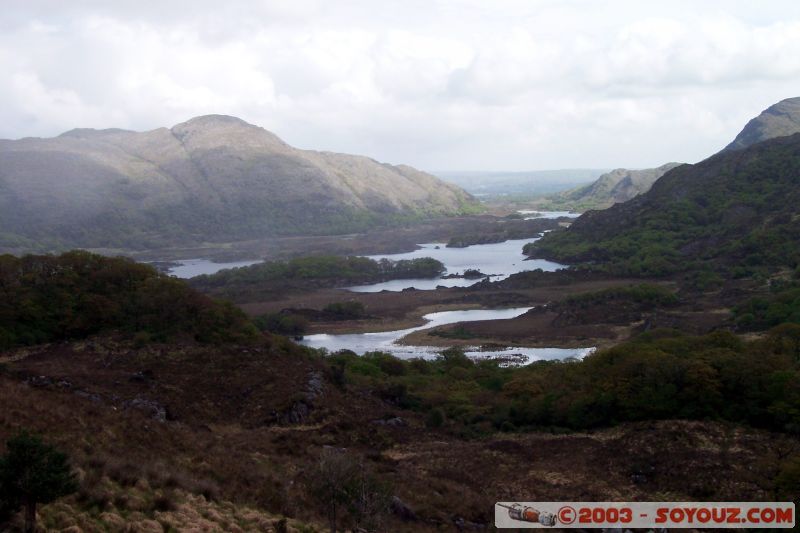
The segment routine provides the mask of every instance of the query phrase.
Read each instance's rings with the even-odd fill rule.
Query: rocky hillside
[[[710,270],[735,277],[746,276],[760,269],[773,272],[780,269],[796,269],[800,263],[797,245],[800,237],[800,134],[763,141],[741,150],[725,151],[695,165],[683,165],[672,170],[659,179],[648,193],[603,211],[591,211],[578,218],[568,230],[549,234],[529,248],[528,253],[570,263],[587,262],[613,271],[636,275],[659,275],[688,270]]]
[[[765,140],[777,137],[790,135],[800,132],[800,96],[783,100],[769,107],[759,115],[748,122],[744,128],[731,143],[724,150],[737,150]]]
[[[591,184],[560,193],[551,197],[552,201],[560,204],[562,208],[578,210],[607,208],[614,204],[627,201],[634,197],[647,191],[651,188],[654,182],[667,172],[680,164],[678,163],[668,163],[657,168],[634,170],[619,168],[604,174]]]
[[[477,209],[477,202],[463,190],[408,166],[383,164],[366,157],[292,148],[272,133],[234,117],[214,115],[198,117],[176,126],[141,133],[116,129],[103,130],[77,129],[49,139],[33,138],[0,141],[0,247],[7,249],[46,249],[76,246],[140,248],[174,244],[236,240],[274,235],[340,233],[361,230],[383,222],[454,214]]]

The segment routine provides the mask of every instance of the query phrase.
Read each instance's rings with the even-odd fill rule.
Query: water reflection
[[[318,334],[306,336],[300,343],[311,348],[324,348],[332,352],[347,349],[361,355],[367,352],[376,351],[386,352],[401,358],[411,358],[416,357],[433,358],[444,348],[427,346],[408,346],[396,344],[398,340],[413,332],[438,326],[460,322],[507,319],[518,317],[532,308],[529,307],[492,310],[473,310],[447,311],[428,314],[422,317],[428,321],[425,325],[401,330],[368,333],[335,335],[327,334]],[[474,357],[495,357],[519,354],[527,357],[528,362],[545,359],[562,359],[570,357],[581,358],[592,351],[592,348],[567,349],[557,348],[543,348],[509,347],[483,351],[473,347],[466,350],[467,355]]]
[[[475,245],[463,248],[448,248],[442,243],[434,243],[422,244],[420,249],[408,253],[367,256],[373,259],[381,259],[398,260],[431,257],[440,261],[445,265],[448,274],[463,274],[466,269],[475,269],[490,276],[491,281],[502,280],[515,273],[538,269],[554,271],[565,267],[561,264],[541,259],[527,260],[522,251],[525,244],[535,242],[539,238],[509,240],[505,242],[481,245]],[[400,291],[407,288],[422,290],[434,290],[437,286],[454,287],[466,287],[481,281],[481,279],[450,278],[452,279],[435,278],[431,279],[404,279],[347,288],[354,292]]]

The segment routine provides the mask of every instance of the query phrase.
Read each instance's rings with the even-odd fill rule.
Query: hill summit
[[[680,163],[668,163],[656,168],[632,170],[623,168],[619,168],[603,174],[592,183],[553,195],[548,198],[557,208],[578,210],[593,209],[603,209],[618,203],[627,201],[649,190],[655,181],[670,170],[680,165]]]
[[[772,138],[791,135],[800,132],[800,96],[783,100],[771,106],[749,121],[738,135],[725,149],[727,151],[741,149],[756,143],[764,141]]]
[[[54,138],[30,138],[0,141],[0,248],[29,249],[76,247],[114,247],[139,248],[246,239],[274,235],[346,233],[393,221],[456,214],[477,209],[477,202],[463,190],[409,166],[383,164],[367,157],[294,148],[269,131],[230,116],[208,114],[171,127],[139,132],[117,129],[74,129]]]

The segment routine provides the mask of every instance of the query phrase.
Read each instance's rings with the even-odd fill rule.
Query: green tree
[[[23,432],[7,441],[7,453],[0,458],[0,498],[5,501],[0,502],[0,509],[5,508],[14,513],[21,507],[25,508],[25,532],[34,532],[36,517],[36,507],[38,503],[48,503],[77,491],[77,484],[66,455],[45,443],[39,437]]]

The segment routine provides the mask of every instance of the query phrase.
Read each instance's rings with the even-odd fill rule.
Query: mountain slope
[[[668,171],[676,167],[680,163],[668,163],[657,168],[650,169],[632,170],[620,168],[604,174],[591,184],[558,194],[554,198],[575,209],[590,208],[605,208],[617,203],[628,201],[632,198],[649,190],[655,181]]]
[[[783,100],[769,107],[756,117],[749,121],[743,129],[737,136],[724,150],[737,150],[765,140],[777,137],[790,135],[800,132],[800,96]]]
[[[270,132],[233,117],[213,115],[198,117],[169,129],[163,128],[141,133],[117,129],[103,130],[76,129],[51,139],[30,138],[13,141],[0,141],[0,246],[11,247],[119,246],[140,247],[260,237],[264,235],[349,232],[396,219],[460,213],[477,205],[469,194],[430,175],[407,166],[392,166],[359,156],[294,149]]]
[[[658,275],[693,269],[713,269],[720,273],[738,276],[759,268],[770,270],[785,268],[797,269],[800,259],[800,133],[762,142],[740,150],[725,151],[695,165],[683,165],[672,170],[659,179],[648,193],[603,211],[589,211],[577,219],[567,231],[550,233],[527,250],[530,254],[570,263],[589,261],[612,271],[638,275]]]

